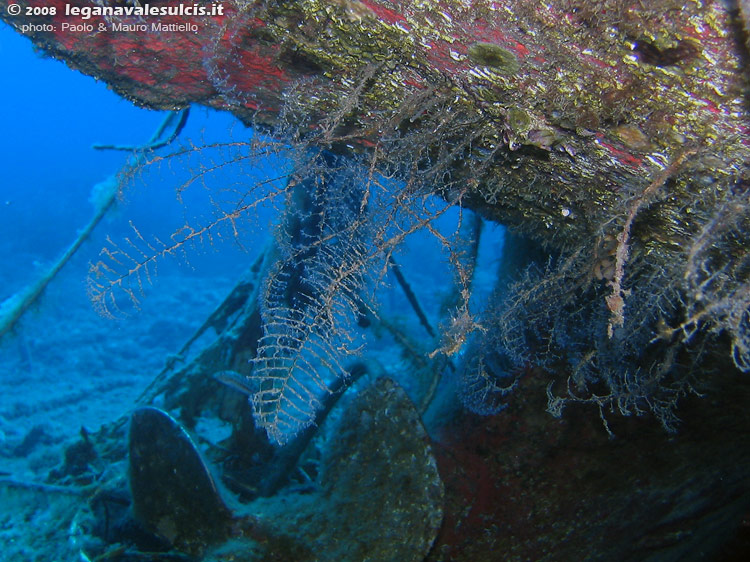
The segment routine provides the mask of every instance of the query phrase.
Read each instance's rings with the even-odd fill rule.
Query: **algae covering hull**
[[[698,229],[684,207],[697,190],[723,190],[740,176],[743,163],[750,155],[746,132],[744,48],[740,17],[721,2],[552,2],[364,1],[225,2],[196,4],[205,14],[160,15],[172,2],[147,5],[152,12],[127,14],[131,3],[113,3],[109,14],[94,2],[82,2],[77,12],[61,1],[26,1],[17,3],[21,13],[13,16],[6,0],[0,4],[3,19],[51,55],[107,83],[119,93],[137,103],[163,110],[198,103],[231,111],[248,122],[318,135],[321,142],[354,152],[386,146],[383,170],[440,167],[429,177],[435,191],[466,189],[462,202],[493,219],[512,224],[560,246],[598,234],[601,224],[622,212],[621,200],[639,192],[686,149],[697,153],[675,176],[668,199],[649,218],[647,238],[660,255]],[[441,185],[448,172],[453,184]],[[452,127],[438,126],[449,119]]]
[[[50,0],[13,3],[22,13],[11,16],[10,2],[0,1],[2,18],[46,52],[107,83],[128,100],[163,110],[197,103],[235,113],[247,123],[270,130],[306,149],[310,144],[368,159],[366,168],[403,179],[410,190],[425,189],[479,211],[488,218],[514,226],[564,253],[556,271],[537,281],[532,291],[509,293],[519,304],[512,313],[482,319],[476,345],[479,367],[484,353],[514,352],[520,368],[534,375],[523,380],[516,404],[494,418],[446,423],[437,457],[445,487],[444,523],[429,560],[615,559],[696,559],[715,550],[747,508],[747,379],[734,368],[750,370],[748,335],[748,172],[746,47],[740,17],[722,2],[620,1],[481,2],[304,0],[285,2],[225,1],[221,11],[200,15],[126,15],[136,2],[113,2],[110,13],[97,13],[106,2],[81,2],[77,13],[65,15],[67,3]],[[626,415],[654,415],[669,427],[673,407],[697,388],[710,399],[690,398],[678,438]],[[550,360],[530,348],[503,350],[501,343],[522,340],[526,329],[538,347],[557,348]],[[711,320],[715,339],[692,337]],[[546,410],[566,416],[554,428]],[[515,340],[497,335],[509,326],[517,331]],[[153,8],[176,6],[177,2],[153,2]],[[530,256],[506,256],[507,261],[525,262]],[[609,442],[601,421],[618,438]],[[712,344],[720,353],[703,352]]]

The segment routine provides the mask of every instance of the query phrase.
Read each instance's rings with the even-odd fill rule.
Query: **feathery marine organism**
[[[205,46],[199,57],[176,42],[183,66],[201,68],[210,91],[200,91],[200,101],[232,110],[247,122],[272,131],[286,148],[328,150],[359,160],[365,177],[395,177],[403,183],[391,200],[403,207],[395,220],[414,211],[412,195],[431,193],[519,229],[549,249],[550,263],[537,263],[527,277],[535,287],[507,293],[514,298],[476,322],[463,322],[471,331],[479,324],[501,341],[492,365],[529,363],[560,369],[550,392],[550,409],[559,413],[556,391],[572,400],[591,400],[620,412],[653,412],[666,421],[678,398],[696,389],[695,380],[706,355],[748,370],[748,284],[746,238],[747,206],[742,204],[749,149],[744,137],[742,56],[732,39],[734,14],[722,4],[642,3],[636,9],[614,1],[604,10],[555,2],[534,6],[516,1],[443,6],[436,21],[434,6],[343,2],[324,6],[313,0],[301,0],[288,4],[229,3],[226,18],[215,20],[197,37]],[[118,87],[156,106],[175,96],[189,97],[180,84],[169,83],[161,94],[107,71]],[[626,372],[608,367],[619,352],[631,356],[629,341],[642,342],[646,350]],[[253,186],[227,217],[226,226],[252,210]],[[576,318],[588,318],[590,333],[562,329]],[[185,232],[195,239],[211,232],[196,226]],[[728,229],[718,228],[717,216],[727,217]],[[155,72],[144,59],[136,64],[146,72]],[[155,245],[145,253],[170,252]],[[457,345],[442,348],[460,353]]]
[[[220,146],[189,145],[152,154],[135,175],[159,165],[192,172],[177,196],[201,183],[216,204],[207,220],[190,219],[162,243],[137,222],[132,237],[112,239],[92,271],[92,296],[102,311],[143,296],[161,258],[229,238],[241,243],[259,208],[267,203],[280,211],[272,245],[199,332],[215,329],[218,337],[181,366],[175,357],[141,399],[165,407],[197,440],[227,487],[287,534],[284,544],[311,541],[313,559],[357,544],[368,555],[377,541],[390,550],[379,559],[489,559],[493,557],[634,559],[699,557],[717,547],[747,509],[747,372],[750,368],[750,263],[749,244],[746,38],[740,24],[748,3],[655,1],[411,2],[397,0],[253,2],[226,0],[226,16],[212,19],[189,34],[156,34],[35,35],[38,44],[103,79],[129,98],[161,109],[196,102],[232,111],[252,127]],[[430,303],[418,318],[395,318],[406,301],[396,297],[379,308],[376,294],[399,262],[407,278],[432,252],[391,255],[416,231],[431,236],[450,264],[455,286],[443,300],[418,280],[408,301]],[[515,229],[503,246],[497,272],[474,266],[465,212],[469,208]],[[122,421],[90,440],[105,444],[101,460],[121,477]],[[104,547],[79,547],[94,560],[123,552],[107,548],[120,538],[105,503]],[[495,279],[495,291],[483,311],[473,305],[473,272]],[[442,494],[419,418],[435,431],[446,495]],[[168,523],[171,513],[155,510],[155,527],[192,549]],[[419,408],[383,378],[367,389],[367,380],[387,371],[397,377]],[[405,544],[405,520],[413,521],[414,554],[392,555]],[[250,557],[247,544],[222,544],[223,556]],[[460,225],[447,228],[439,219],[451,205]],[[217,169],[234,172],[228,184],[209,180]],[[270,155],[282,156],[260,176],[258,163]],[[387,332],[388,345],[358,346]],[[324,424],[324,411],[341,396],[341,405]],[[168,446],[156,446],[149,455],[163,461]],[[164,462],[156,481],[177,468]],[[80,474],[68,468],[57,473],[57,480]],[[209,437],[221,421],[221,442]],[[112,473],[91,468],[86,478]],[[422,497],[424,510],[408,510]]]
[[[259,298],[259,304],[263,334],[258,343],[251,379],[255,389],[251,398],[256,422],[267,431],[272,441],[282,444],[314,421],[316,411],[322,407],[321,395],[329,392],[330,381],[347,376],[344,360],[362,344],[356,342],[355,329],[372,260],[374,226],[369,218],[365,195],[370,189],[365,178],[332,154],[325,152],[311,158],[319,163],[306,168],[314,171],[306,177],[290,179],[295,184],[276,235]]]

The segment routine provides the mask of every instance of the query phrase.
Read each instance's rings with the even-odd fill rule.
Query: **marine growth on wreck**
[[[34,555],[95,560],[718,560],[735,560],[747,555],[750,361],[750,155],[747,71],[750,13],[746,1],[468,1],[334,0],[175,2],[84,1],[75,9],[61,0],[0,1],[1,19],[45,54],[98,81],[137,106],[164,112],[163,121],[144,144],[100,145],[96,150],[127,154],[121,170],[92,188],[93,217],[51,267],[0,303],[0,336],[15,369],[30,365],[26,342],[37,321],[27,312],[51,297],[60,271],[76,269],[108,338],[155,307],[152,293],[183,301],[192,292],[183,274],[163,285],[161,269],[176,260],[199,264],[202,253],[239,245],[231,265],[241,273],[180,343],[163,355],[143,389],[100,427],[82,428],[75,441],[57,444],[61,455],[52,470],[2,475],[2,502],[37,510],[8,520],[7,552],[29,553],[11,543],[24,533],[22,520],[56,512],[64,523]],[[145,184],[172,190],[183,218],[167,232],[127,208]],[[231,114],[240,122],[218,141],[188,135],[200,106]],[[0,456],[20,459],[45,439],[43,428],[0,447]],[[177,321],[166,311],[151,324],[157,339]],[[153,195],[151,211],[168,216],[167,204]],[[116,213],[128,228],[113,228]]]

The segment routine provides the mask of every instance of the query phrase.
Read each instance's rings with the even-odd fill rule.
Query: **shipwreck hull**
[[[0,17],[47,54],[100,81],[136,104],[157,109],[177,109],[194,103],[232,112],[248,124],[299,142],[370,159],[374,170],[419,184],[566,255],[591,255],[592,275],[609,286],[610,331],[622,320],[628,255],[678,280],[685,272],[674,264],[687,260],[686,246],[702,253],[729,196],[734,205],[748,190],[750,153],[746,40],[741,10],[723,2],[603,1],[495,2],[358,0],[269,2],[228,1],[206,15],[127,15],[136,3],[112,2],[113,13],[100,13],[102,2],[82,2],[74,15],[63,0],[0,2]],[[706,397],[685,400],[677,435],[668,434],[652,419],[618,418],[614,403],[573,404],[559,422],[544,412],[551,382],[530,364],[507,410],[490,418],[461,417],[436,431],[436,457],[445,488],[445,520],[428,560],[697,560],[716,555],[750,509],[748,380],[727,334],[718,327],[711,344],[722,348],[691,367],[711,372],[699,389]],[[747,267],[731,268],[732,259],[746,260],[747,237],[735,216],[739,234],[717,239],[736,279],[717,298],[748,298]],[[177,2],[152,2],[152,9],[175,6]],[[565,374],[555,380],[555,390],[565,386]]]
[[[66,15],[66,2],[20,2],[21,15],[9,15],[7,2],[0,3],[3,18],[49,54],[106,83],[133,103],[168,110],[194,103],[231,111],[247,122],[263,126],[303,126],[306,132],[327,130],[332,112],[344,111],[346,120],[326,138],[339,137],[345,145],[370,148],[396,131],[417,131],[431,112],[461,113],[461,127],[433,138],[435,145],[471,136],[471,148],[463,146],[452,155],[451,171],[458,175],[470,159],[482,161],[482,173],[464,201],[494,220],[519,226],[543,239],[570,243],[597,230],[608,213],[616,214],[624,194],[637,193],[686,149],[699,152],[671,189],[671,202],[662,206],[649,229],[666,245],[691,232],[678,210],[690,191],[708,183],[735,181],[749,152],[747,136],[745,49],[739,14],[720,2],[548,2],[535,7],[522,2],[429,2],[364,1],[308,2],[224,2],[221,15],[187,16]],[[24,15],[37,7],[48,15]],[[154,9],[171,5],[161,1],[150,5]],[[130,3],[113,3],[122,10]]]

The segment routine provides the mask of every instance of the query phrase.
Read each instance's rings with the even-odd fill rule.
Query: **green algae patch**
[[[519,64],[516,56],[510,51],[494,43],[478,42],[471,45],[468,50],[468,55],[473,64],[489,67],[500,71],[507,74],[517,73],[519,69]]]
[[[510,128],[515,132],[519,133],[528,131],[531,123],[531,117],[524,111],[517,108],[510,108],[507,113],[507,122]]]

